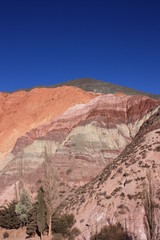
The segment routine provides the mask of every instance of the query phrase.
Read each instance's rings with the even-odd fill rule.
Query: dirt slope
[[[160,236],[160,224],[159,220],[160,212],[160,110],[158,112],[143,124],[139,132],[133,140],[113,163],[108,166],[88,184],[78,189],[69,199],[65,206],[68,212],[74,212],[77,221],[76,225],[81,231],[83,235],[88,240],[92,231],[92,235],[98,228],[98,230],[104,225],[119,222],[131,233],[135,235],[137,240],[147,240],[147,234],[151,233],[150,229],[146,227],[148,222],[147,213],[152,211],[153,233],[154,239],[158,240]],[[150,203],[152,200],[152,208]],[[86,224],[91,227],[86,227]]]

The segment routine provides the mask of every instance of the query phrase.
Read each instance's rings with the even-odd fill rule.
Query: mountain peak
[[[119,93],[119,92],[128,95],[145,95],[151,97],[151,98],[160,99],[160,95],[151,94],[143,92],[130,88],[118,85],[112,83],[94,79],[90,78],[78,78],[74,80],[70,80],[66,82],[53,86],[54,87],[65,85],[69,86],[73,86],[78,87],[86,91],[90,91],[91,92],[107,94],[112,93],[112,94]]]

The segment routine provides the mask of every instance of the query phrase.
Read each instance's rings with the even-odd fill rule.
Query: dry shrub
[[[113,225],[105,226],[102,228],[100,232],[91,237],[91,240],[132,240],[132,237],[128,235],[128,233],[124,231],[120,224],[118,223],[117,225]]]

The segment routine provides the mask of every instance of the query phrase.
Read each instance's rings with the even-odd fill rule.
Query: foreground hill
[[[10,154],[5,159],[6,167],[1,171],[0,178],[0,192],[1,196],[0,203],[10,199],[7,197],[13,198],[15,193],[15,182],[19,182],[19,169],[23,162],[23,170],[24,174],[23,178],[31,192],[36,192],[39,180],[43,178],[43,172],[44,152],[46,147],[52,157],[52,163],[60,169],[61,174],[65,177],[66,171],[70,172],[69,180],[71,185],[81,185],[89,181],[107,165],[111,163],[115,159],[138,132],[140,127],[149,117],[155,113],[160,105],[160,102],[144,96],[129,96],[108,94],[110,95],[101,95],[93,99],[89,102],[85,104],[79,104],[69,109],[61,115],[56,117],[53,121],[48,124],[41,125],[37,128],[33,129],[18,139]]]
[[[91,92],[107,94],[112,93],[119,93],[119,92],[123,93],[127,95],[143,95],[151,97],[151,98],[160,99],[160,95],[146,93],[122,86],[121,86],[107,82],[102,81],[93,79],[91,78],[78,78],[80,79],[72,80],[68,81],[61,84],[59,86],[63,85],[70,86],[75,86],[80,88],[86,91],[90,91]]]
[[[96,96],[91,93],[86,92],[78,88],[72,87],[62,86],[64,87],[53,88],[55,89],[41,88],[36,88],[28,92],[22,91],[11,93],[0,93],[0,168],[1,170],[5,163],[2,161],[7,154],[11,151],[18,138],[25,134],[25,133],[38,126],[42,124],[50,122],[52,119],[61,114],[70,107],[80,103],[87,103]]]
[[[103,225],[113,223],[120,222],[126,230],[136,236],[136,239],[141,240],[154,239],[158,240],[160,236],[160,223],[159,219],[160,215],[160,108],[159,111],[155,114],[141,126],[140,130],[132,141],[124,150],[115,161],[107,167],[89,183],[77,190],[69,199],[65,204],[65,211],[74,212],[77,220],[76,225],[81,230],[82,234],[86,239],[90,239],[90,235],[101,228]]]

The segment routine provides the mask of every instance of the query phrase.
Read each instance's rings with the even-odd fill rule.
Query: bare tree
[[[147,174],[147,180],[148,184],[146,184],[146,189],[144,191],[144,207],[145,213],[144,222],[147,236],[147,240],[157,240],[155,234],[156,227],[155,222],[155,207],[154,198],[153,187],[151,174],[150,170]]]
[[[51,239],[51,219],[53,214],[56,209],[58,202],[57,204],[58,196],[58,183],[59,181],[58,172],[55,166],[53,165],[51,156],[48,155],[47,150],[45,147],[45,155],[44,170],[45,172],[43,184],[44,195],[44,199],[47,209],[47,223],[49,230],[48,237],[49,235],[49,240]]]
[[[47,211],[47,223],[49,230],[48,234],[49,240],[51,240],[52,235],[51,232],[51,224],[52,216],[55,211],[69,193],[69,189],[67,184],[68,180],[68,177],[66,173],[65,174],[64,178],[66,178],[62,181],[60,178],[59,170],[56,166],[54,162],[51,154],[51,150],[49,148],[48,153],[46,148],[45,147],[45,151],[44,174],[43,188],[44,194],[44,200],[46,205]]]

